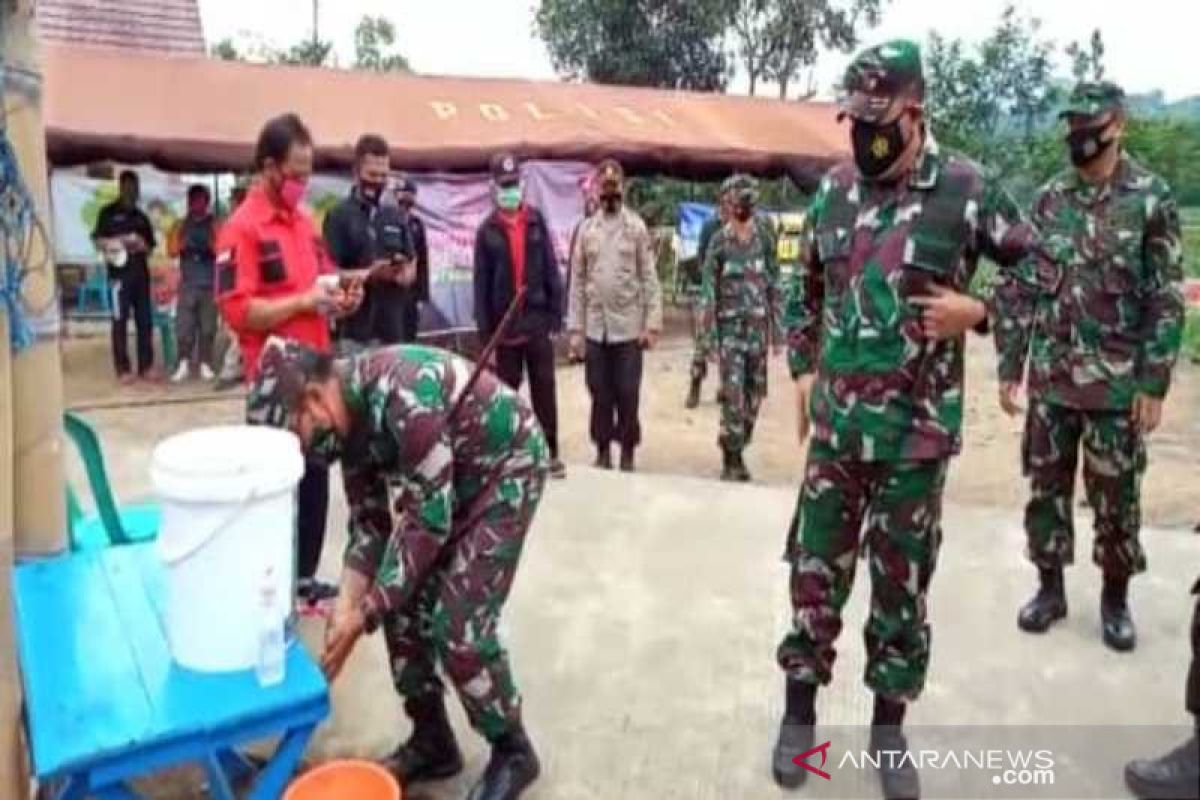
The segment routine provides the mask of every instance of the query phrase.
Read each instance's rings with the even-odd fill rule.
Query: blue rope
[[[0,257],[2,261],[0,275],[0,301],[8,308],[10,345],[14,353],[20,352],[36,342],[36,334],[27,314],[22,295],[22,284],[29,271],[25,264],[32,255],[31,248],[34,231],[40,228],[32,198],[20,172],[15,153],[4,131],[0,128]]]

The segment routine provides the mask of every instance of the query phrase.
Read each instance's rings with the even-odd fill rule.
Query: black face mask
[[[740,222],[745,222],[751,219],[753,215],[753,208],[748,206],[736,206],[733,210],[732,214],[735,219]]]
[[[1107,126],[1101,126],[1077,129],[1070,132],[1066,138],[1072,162],[1076,167],[1084,167],[1092,163],[1106,152],[1113,144],[1115,140],[1104,141],[1102,135]]]
[[[384,184],[380,182],[359,181],[359,191],[364,200],[373,205],[378,205],[384,189]]]
[[[852,127],[852,142],[856,164],[864,177],[874,179],[886,173],[896,162],[905,150],[906,142],[898,119],[892,122],[880,125],[854,120]]]
[[[610,213],[617,211],[621,205],[622,195],[618,193],[619,194],[606,194],[601,197],[601,202],[605,210]]]

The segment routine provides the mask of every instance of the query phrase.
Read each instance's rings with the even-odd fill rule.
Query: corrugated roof
[[[47,41],[177,54],[205,54],[205,44],[197,0],[40,0],[36,5],[40,35]]]

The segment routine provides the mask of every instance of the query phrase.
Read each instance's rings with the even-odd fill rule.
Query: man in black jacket
[[[416,341],[418,333],[420,316],[420,305],[428,303],[430,299],[428,246],[424,222],[416,213],[416,202],[417,188],[415,182],[405,174],[397,180],[395,198],[399,207],[405,212],[411,233],[411,239],[416,265],[416,277],[415,282],[408,292],[403,312],[403,321],[404,341]]]
[[[381,203],[387,186],[390,152],[387,142],[379,135],[365,134],[358,140],[355,151],[355,184],[349,195],[332,208],[324,220],[323,235],[330,255],[341,271],[367,275],[364,301],[357,311],[339,325],[339,341],[349,340],[359,346],[389,345],[416,340],[418,318],[416,294],[418,281],[417,266],[407,221],[401,209]]]
[[[519,390],[524,372],[528,372],[532,405],[546,437],[551,457],[550,476],[565,477],[565,467],[559,458],[555,377],[555,357],[551,334],[561,330],[563,300],[562,283],[549,227],[540,211],[524,202],[518,162],[512,154],[502,153],[492,158],[491,169],[496,209],[484,220],[476,234],[474,257],[474,293],[477,328],[482,343],[490,339],[521,286],[527,290],[518,315],[495,353],[495,368],[501,380]]]

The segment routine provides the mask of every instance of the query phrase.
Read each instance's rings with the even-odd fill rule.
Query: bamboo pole
[[[65,540],[64,482],[61,449],[62,380],[57,334],[12,357],[7,310],[0,307],[0,796],[17,800],[28,798],[30,785],[21,734],[20,689],[14,640],[11,585],[14,555],[37,555],[62,551]],[[0,57],[4,58],[3,84],[4,132],[16,153],[21,173],[33,196],[39,217],[49,232],[48,177],[41,109],[40,63],[33,0],[0,0]],[[56,295],[51,246],[48,236],[37,239],[25,266],[42,265],[22,286],[28,306],[37,309],[54,304]]]
[[[62,452],[62,380],[59,342],[56,331],[52,336],[40,336],[36,344],[16,355],[12,362],[12,388],[14,459],[14,514],[15,548],[18,558],[59,553],[65,548],[65,493]],[[40,57],[33,0],[4,0],[10,9],[1,50],[7,68],[23,76],[18,90],[10,80],[5,92],[7,134],[16,154],[23,178],[33,197],[39,217],[48,235],[35,237],[27,268],[37,268],[23,284],[24,299],[30,309],[52,308],[57,301],[51,237],[46,148],[41,109]]]

